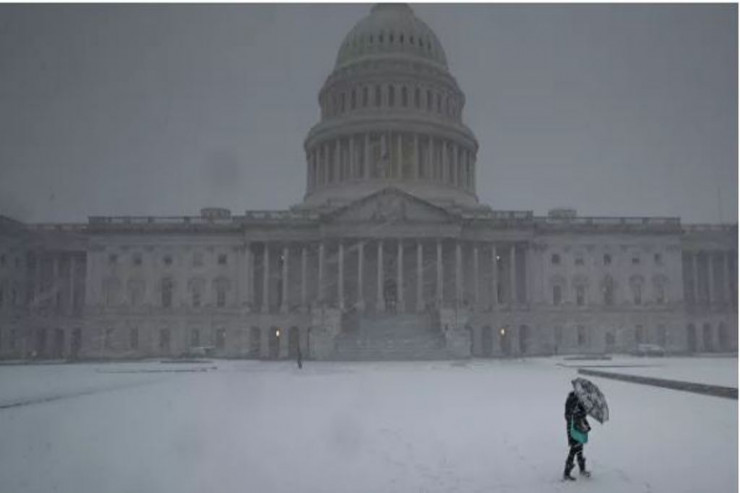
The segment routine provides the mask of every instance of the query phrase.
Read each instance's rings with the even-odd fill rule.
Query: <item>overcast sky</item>
[[[369,11],[369,5],[303,5],[206,6],[92,5],[0,6],[0,212],[26,221],[86,221],[88,215],[193,215],[203,206],[225,206],[240,214],[246,209],[283,209],[302,201],[305,186],[304,137],[319,116],[317,93],[333,67],[342,37]],[[413,10],[436,32],[445,49],[449,65],[468,101],[462,117],[479,138],[478,197],[495,209],[531,210],[542,215],[551,207],[574,206],[580,215],[681,216],[684,222],[737,221],[737,86],[737,9],[735,5],[416,5]]]

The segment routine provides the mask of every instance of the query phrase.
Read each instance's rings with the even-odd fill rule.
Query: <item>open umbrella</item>
[[[609,419],[609,409],[605,397],[598,387],[592,381],[579,377],[571,381],[576,395],[585,408],[587,413],[602,424]]]

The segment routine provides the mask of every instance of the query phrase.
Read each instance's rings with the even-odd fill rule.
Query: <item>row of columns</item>
[[[706,269],[708,290],[707,293],[708,298],[707,302],[711,304],[717,302],[732,303],[733,281],[731,273],[731,256],[734,256],[734,252],[728,251],[694,251],[684,253],[690,257],[692,273],[692,281],[690,286],[692,297],[694,304],[699,304],[699,279],[698,256],[704,254],[707,259]],[[716,255],[722,256],[723,287],[724,295],[721,300],[716,296],[715,287],[714,271],[715,271],[714,261]]]
[[[475,190],[475,153],[463,146],[454,142],[422,134],[426,141],[426,151],[422,157],[420,134],[386,133],[380,134],[380,142],[375,143],[381,147],[380,161],[373,161],[372,154],[371,132],[362,134],[340,137],[332,141],[326,141],[317,145],[307,153],[308,170],[307,177],[307,189],[310,191],[329,184],[358,179],[366,180],[374,178],[429,180],[449,184],[471,191]],[[403,163],[404,140],[412,143],[411,169],[410,176],[404,176]],[[373,172],[371,167],[386,162],[390,168]]]
[[[385,272],[384,251],[387,240],[376,240],[377,257],[376,310],[385,311]],[[262,259],[262,311],[266,312],[270,310],[270,280],[271,276],[270,243],[265,243],[264,253]],[[423,295],[424,245],[422,240],[416,240],[416,311],[424,310]],[[281,298],[280,311],[287,312],[289,308],[289,274],[290,248],[283,243],[282,247]],[[461,303],[464,296],[464,277],[462,243],[458,240],[455,244],[455,304]],[[319,303],[326,302],[326,246],[324,242],[318,242],[318,255],[317,290]],[[397,244],[396,277],[397,301],[400,306],[405,307],[404,289],[399,288],[404,285],[404,240],[398,239]],[[441,306],[443,302],[444,282],[442,240],[436,240],[436,275],[435,298],[437,306]],[[357,301],[359,309],[365,308],[364,287],[365,241],[360,240],[357,245],[358,258]],[[338,307],[343,310],[345,306],[345,244],[339,241],[337,250],[338,264]],[[513,243],[508,247],[509,255],[509,271],[507,276],[510,288],[509,302],[517,303],[516,247]],[[491,302],[494,306],[499,304],[497,289],[499,256],[496,244],[490,244],[491,254]],[[480,278],[479,245],[473,244],[473,299],[475,306],[480,306]],[[300,286],[301,306],[307,307],[307,246],[303,245],[301,249]],[[251,248],[247,247],[249,255],[248,261],[248,280],[255,270],[252,264]],[[254,294],[250,288],[247,297],[250,304],[254,303]]]

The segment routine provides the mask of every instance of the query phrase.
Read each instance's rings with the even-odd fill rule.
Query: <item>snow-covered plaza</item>
[[[597,363],[545,357],[540,359],[456,362],[348,363],[307,362],[302,371],[289,362],[223,361],[171,364],[151,362],[0,367],[0,491],[17,493],[56,492],[84,493],[125,492],[375,493],[386,492],[515,492],[584,491],[606,493],[658,492],[681,493],[738,491],[738,401],[593,377],[608,398],[612,417],[603,427],[595,422],[585,454],[594,477],[567,484],[560,481],[567,450],[563,404],[577,370],[566,365]],[[599,363],[654,365],[630,373],[707,382],[737,387],[737,358],[642,359],[624,358]]]

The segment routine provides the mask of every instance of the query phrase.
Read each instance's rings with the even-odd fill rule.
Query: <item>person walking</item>
[[[302,354],[300,346],[300,343],[297,347],[297,365],[299,369],[302,369],[302,363],[303,359],[302,358]]]
[[[587,413],[586,409],[573,390],[568,395],[565,404],[565,416],[569,450],[562,479],[572,481],[576,479],[570,474],[574,466],[574,458],[577,459],[580,474],[585,477],[590,477],[591,473],[586,468],[586,462],[583,453],[584,444],[587,442],[589,432],[591,428],[586,417]]]

